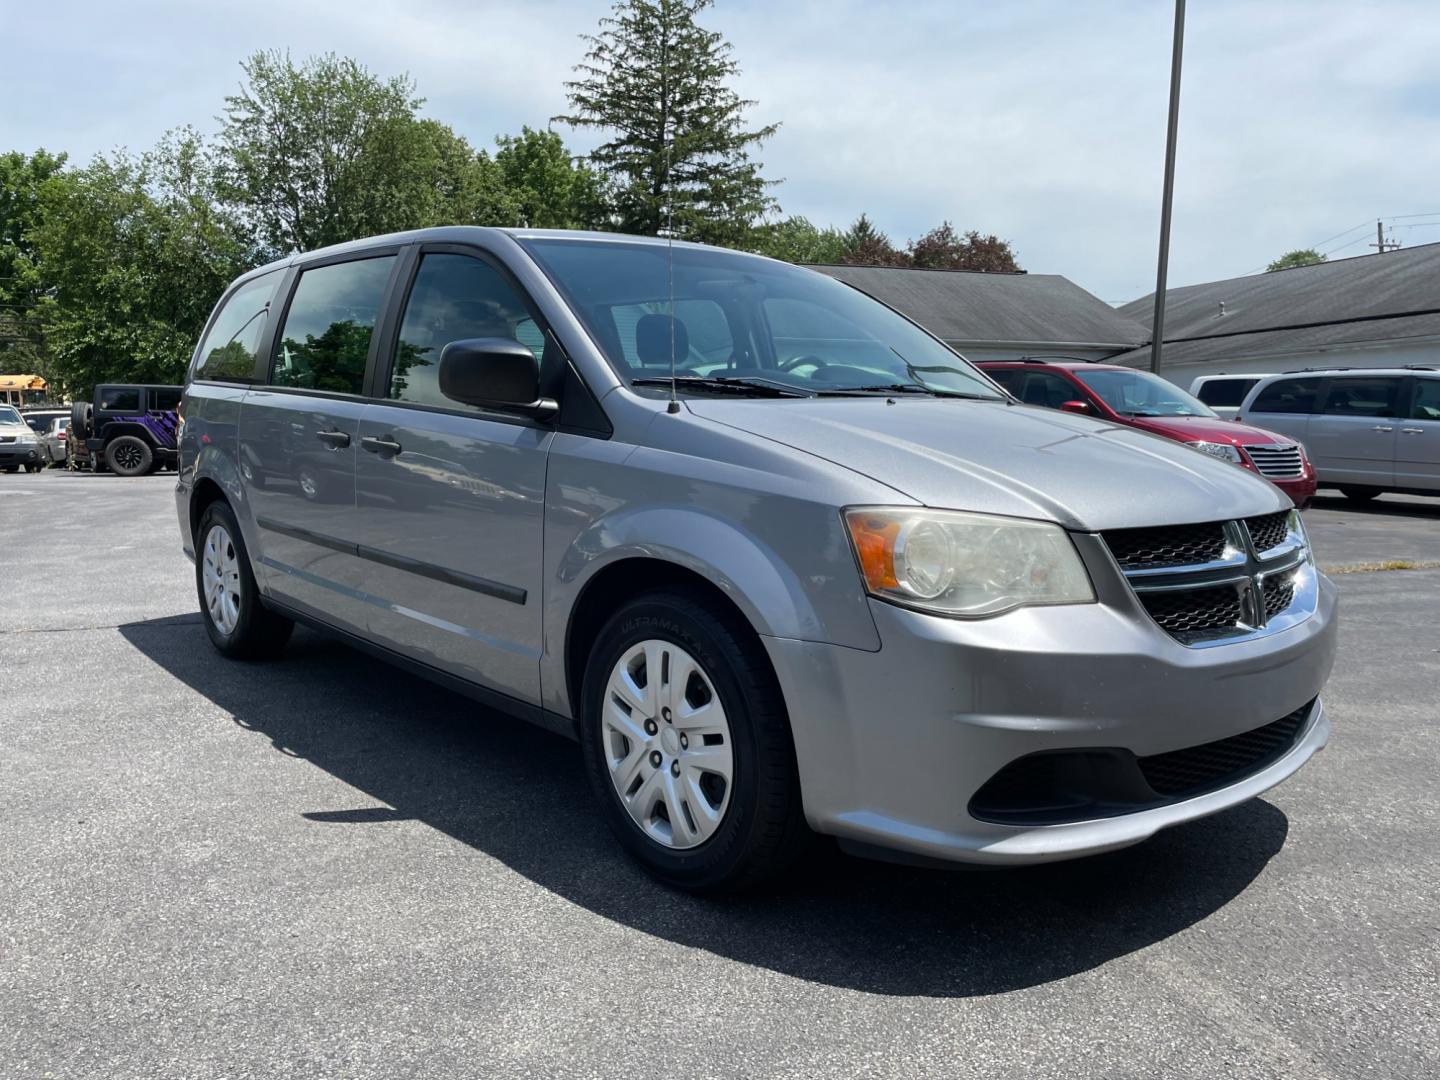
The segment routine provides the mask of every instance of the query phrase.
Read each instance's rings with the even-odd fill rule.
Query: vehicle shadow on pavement
[[[1310,508],[1339,511],[1349,514],[1389,517],[1429,518],[1440,519],[1440,501],[1430,498],[1381,498],[1367,502],[1352,501],[1340,495],[1331,493],[1318,493],[1311,499]]]
[[[1282,847],[1289,827],[1284,813],[1255,799],[1223,814],[1162,833],[1142,846],[1084,860],[1021,870],[975,872],[914,869],[846,857],[828,845],[789,883],[766,895],[723,899],[692,898],[657,885],[627,860],[596,813],[577,746],[559,737],[500,714],[301,629],[281,660],[257,666],[226,660],[209,648],[197,614],[122,625],[121,634],[138,650],[285,754],[311,762],[383,805],[364,809],[319,807],[304,815],[317,829],[384,828],[392,820],[416,819],[507,864],[518,873],[598,915],[677,943],[815,982],[885,995],[979,996],[1030,987],[1082,972],[1169,937],[1208,917],[1242,892]]]

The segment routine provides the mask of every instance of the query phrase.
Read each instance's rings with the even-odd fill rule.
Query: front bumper
[[[1313,472],[1309,472],[1305,477],[1292,479],[1272,480],[1271,482],[1289,497],[1297,508],[1304,509],[1312,499],[1317,489],[1317,483]]]
[[[29,465],[43,463],[46,459],[40,446],[33,444],[0,444],[0,466]]]
[[[1213,648],[1187,649],[1131,610],[1101,604],[1021,609],[991,620],[965,621],[933,617],[871,600],[883,647],[874,653],[791,639],[764,639],[789,707],[807,819],[816,830],[865,846],[960,862],[1015,864],[1058,860],[1128,846],[1174,824],[1210,814],[1253,797],[1294,772],[1328,740],[1329,725],[1317,698],[1333,663],[1336,634],[1334,586],[1321,576],[1316,611],[1301,623],[1271,635]],[[971,798],[997,771],[1019,758],[1042,751],[1120,748],[1145,757],[1225,739],[1274,722],[1315,700],[1294,744],[1277,760],[1216,790],[1161,806],[1061,824],[1011,825],[981,820],[968,813]]]

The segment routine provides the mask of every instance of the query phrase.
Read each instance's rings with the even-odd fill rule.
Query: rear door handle
[[[1371,429],[1378,432],[1389,432],[1394,430],[1393,426],[1383,425],[1375,425]]]
[[[342,431],[334,430],[317,432],[317,438],[324,444],[333,449],[338,449],[348,447],[351,441],[350,435]]]
[[[378,454],[383,453],[398,455],[402,450],[401,444],[388,438],[367,436],[360,440],[361,447],[367,451]]]
[[[1418,428],[1406,427],[1401,429],[1402,433],[1411,434],[1419,434],[1423,433],[1424,429]]]

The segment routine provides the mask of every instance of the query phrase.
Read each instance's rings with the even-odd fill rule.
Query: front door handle
[[[360,440],[361,447],[367,451],[378,454],[383,453],[398,455],[402,450],[401,444],[391,439],[382,437],[366,436]]]
[[[1423,428],[1405,427],[1401,429],[1402,433],[1411,434],[1422,434],[1424,430]]]
[[[1394,430],[1393,426],[1385,425],[1375,425],[1371,429],[1378,432],[1389,432]]]
[[[334,430],[317,432],[317,438],[327,446],[333,449],[341,449],[349,446],[351,439],[349,434],[342,431]]]

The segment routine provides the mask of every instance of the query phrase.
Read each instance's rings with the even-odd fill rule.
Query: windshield
[[[924,387],[932,391],[1005,400],[995,387],[953,351],[896,313],[859,292],[817,272],[740,253],[678,245],[669,253],[664,245],[616,241],[529,238],[521,241],[557,285],[620,375],[639,385],[670,375],[673,345],[676,374],[691,381],[679,388],[688,393],[703,386],[695,380],[733,379],[754,381],[727,389],[784,395],[787,389],[809,394]]]
[[[1214,412],[1191,395],[1156,375],[1144,372],[1109,369],[1094,370],[1072,369],[1072,373],[1119,414],[1137,417],[1217,417]]]
[[[0,406],[0,425],[11,424],[19,424],[23,422],[20,415],[16,409],[6,406]]]

